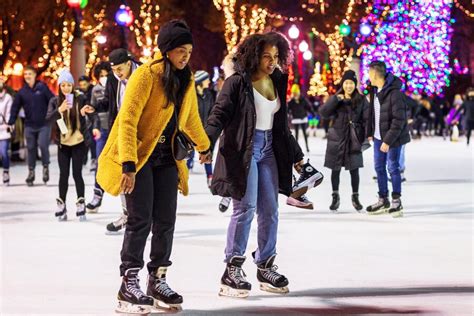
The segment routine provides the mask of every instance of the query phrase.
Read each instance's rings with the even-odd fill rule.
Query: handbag
[[[180,161],[180,160],[189,159],[194,150],[194,144],[191,140],[188,135],[187,135],[179,129],[178,119],[176,109],[174,111],[174,117],[176,122],[176,126],[177,130],[173,139],[172,148],[174,159]]]

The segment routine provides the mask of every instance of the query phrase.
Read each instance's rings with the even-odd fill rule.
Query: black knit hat
[[[343,84],[345,80],[351,80],[355,83],[356,87],[358,82],[356,74],[353,70],[347,70],[343,75],[341,82],[341,86]]]
[[[193,40],[192,35],[189,28],[185,22],[181,20],[173,20],[163,25],[159,31],[158,40],[157,40],[160,51],[164,54],[169,51],[182,45],[189,44],[193,45]]]
[[[125,49],[123,48],[119,48],[112,51],[109,56],[109,62],[111,66],[112,66],[124,63],[130,60],[133,60],[133,55]]]

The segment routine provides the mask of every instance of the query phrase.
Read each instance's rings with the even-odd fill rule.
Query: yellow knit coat
[[[168,123],[173,117],[174,103],[165,108],[166,98],[161,79],[164,68],[163,63],[156,63],[148,62],[137,68],[132,74],[127,85],[123,101],[119,113],[111,130],[106,144],[99,158],[97,180],[101,187],[110,194],[115,196],[120,193],[120,184],[122,173],[122,163],[128,161],[135,162],[137,173],[148,160],[158,142],[161,135]],[[205,132],[199,116],[197,98],[195,88],[194,79],[192,79],[185,93],[178,118],[179,129],[187,134],[196,145],[197,151],[206,151],[210,146],[210,142]],[[178,169],[179,184],[178,189],[185,197],[188,193],[188,171],[185,160],[175,162]],[[154,59],[162,59],[162,54],[158,52]]]

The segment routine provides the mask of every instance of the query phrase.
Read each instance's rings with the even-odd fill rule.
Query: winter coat
[[[8,120],[10,116],[11,109],[13,101],[13,99],[11,95],[5,91],[4,90],[3,95],[3,97],[1,91],[0,94],[0,140],[6,140],[11,138],[11,134],[7,131],[8,125]]]
[[[288,103],[288,111],[289,113],[292,117],[292,119],[296,119],[303,120],[308,118],[308,114],[313,112],[310,105],[305,98],[301,97],[300,97],[298,101],[298,102],[294,99],[292,98]]]
[[[213,145],[220,136],[219,147],[211,188],[212,194],[227,197],[241,200],[245,194],[247,186],[247,179],[253,152],[253,139],[256,127],[256,113],[252,82],[250,76],[243,72],[235,72],[231,77],[227,78],[212,110],[205,129]],[[289,130],[287,122],[287,112],[286,95],[288,80],[287,75],[276,69],[271,77],[278,94],[281,104],[280,108],[274,115],[274,121],[272,130],[273,140],[273,149],[278,168],[279,189],[281,193],[287,195],[291,194],[292,182],[292,170],[293,164],[303,159],[304,155]]]
[[[339,100],[336,95],[342,92],[340,90],[337,94],[329,98],[325,104],[318,110],[324,119],[328,119],[333,118],[333,126],[328,130],[326,151],[325,158],[325,167],[334,170],[340,170],[343,166],[347,170],[352,170],[363,167],[363,158],[362,151],[351,154],[350,147],[351,143],[350,130],[350,120],[353,122],[360,144],[364,143],[365,137],[365,131],[367,123],[368,107],[368,103],[365,97],[361,96],[357,99],[357,104],[353,105],[353,100]]]
[[[149,159],[169,121],[173,118],[175,104],[169,104],[166,108],[167,100],[162,82],[162,76],[164,69],[163,63],[155,63],[151,61],[137,68],[129,79],[120,111],[112,127],[106,144],[99,158],[99,166],[96,178],[98,182],[105,191],[115,196],[120,193],[120,183],[122,175],[122,167],[131,163],[135,165],[138,173]],[[188,135],[195,144],[198,151],[205,151],[209,149],[210,143],[199,117],[197,100],[194,81],[191,79],[184,96],[180,109],[178,120],[178,128]],[[183,195],[188,195],[188,171],[185,160],[176,161],[179,182],[178,187]],[[161,53],[157,51],[154,61],[163,59]]]
[[[87,125],[86,118],[80,114],[80,110],[86,105],[86,100],[84,94],[78,93],[76,92],[74,96],[74,106],[77,106],[78,110],[78,114],[80,125],[79,129],[84,138],[84,142],[87,147],[91,146],[93,144],[93,140],[90,133],[87,130]],[[53,130],[55,130],[55,140],[56,144],[60,145],[60,141],[61,133],[58,125],[56,121],[60,119],[61,115],[58,109],[60,105],[58,104],[59,100],[58,96],[51,98],[49,103],[47,112],[46,119],[52,126]]]
[[[23,108],[25,113],[25,127],[40,128],[47,124],[46,117],[49,101],[54,95],[44,83],[37,81],[32,89],[28,84],[25,84],[16,95],[13,103],[10,117],[8,123],[10,125],[14,125],[21,107]]]
[[[463,115],[467,121],[474,121],[474,98],[469,98],[465,101],[464,101],[461,107],[458,111],[459,112],[463,112]]]
[[[205,89],[202,95],[197,94],[198,105],[200,118],[204,125],[207,122],[208,118],[213,106],[214,106],[215,100],[214,94],[208,89]]]
[[[407,122],[408,110],[404,94],[401,92],[402,82],[399,78],[390,73],[386,76],[386,81],[383,88],[377,94],[380,104],[380,130],[382,141],[392,147],[398,147],[407,143],[410,141],[410,137]],[[370,100],[370,104],[368,114],[367,137],[373,137],[375,130],[374,99],[374,95],[371,91]]]
[[[453,125],[455,123],[460,123],[461,119],[461,112],[460,114],[461,107],[458,109],[452,107],[447,117],[446,118],[446,124],[449,126]]]

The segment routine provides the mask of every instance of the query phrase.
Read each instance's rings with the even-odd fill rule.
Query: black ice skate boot
[[[86,205],[87,213],[94,214],[98,212],[99,208],[101,205],[103,197],[103,192],[99,189],[95,188],[94,191],[94,196],[92,201]]]
[[[247,298],[251,289],[251,284],[245,279],[246,275],[242,268],[242,266],[245,261],[245,256],[235,256],[231,258],[229,263],[227,263],[226,269],[221,279],[221,287],[219,293],[220,296],[224,296],[240,298]]]
[[[392,198],[392,202],[389,210],[388,211],[390,215],[394,218],[395,218],[403,217],[403,208],[400,197],[396,197],[398,198]]]
[[[149,274],[148,281],[147,291],[147,295],[153,298],[154,302],[154,307],[158,309],[162,309],[181,310],[181,305],[183,302],[183,297],[176,292],[172,290],[169,286],[166,281],[166,277],[167,267],[159,267],[153,274]]]
[[[47,182],[49,182],[49,167],[48,165],[44,165],[43,168],[43,176],[42,178],[45,185],[47,185]]]
[[[33,184],[35,180],[35,173],[34,169],[29,169],[28,177],[27,177],[25,181],[29,187],[33,186]]]
[[[121,233],[123,229],[125,229],[128,218],[128,215],[124,214],[122,214],[118,219],[110,223],[106,226],[106,234],[111,235],[119,234]]]
[[[10,179],[9,170],[4,170],[3,173],[3,182],[4,186],[9,186],[10,184]]]
[[[66,206],[64,202],[61,198],[57,198],[56,200],[57,204],[57,211],[55,212],[55,216],[57,217],[59,221],[67,221],[67,211]]]
[[[260,283],[260,290],[275,293],[280,293],[284,294],[289,292],[288,286],[289,282],[287,278],[277,272],[278,266],[273,264],[275,259],[276,255],[272,255],[267,261],[261,264],[257,265],[257,278]],[[255,256],[255,251],[252,255]]]
[[[76,202],[76,207],[77,207],[76,211],[76,215],[79,219],[82,223],[82,221],[86,221],[86,214],[85,205],[85,201],[83,197],[80,197]]]
[[[340,197],[338,192],[333,192],[332,195],[332,202],[329,208],[332,212],[336,213],[340,205]]]
[[[119,291],[117,297],[118,301],[118,305],[115,311],[119,313],[134,314],[140,314],[145,315],[150,313],[154,302],[152,297],[146,296],[140,288],[138,275],[140,268],[132,268],[125,271],[125,274],[122,279],[122,283]]]
[[[386,213],[387,211],[390,207],[390,202],[387,197],[379,197],[379,200],[375,203],[371,205],[366,208],[367,214],[372,215],[377,215]]]
[[[357,193],[353,193],[352,196],[352,204],[356,211],[360,212],[363,208],[359,200],[359,194]]]

